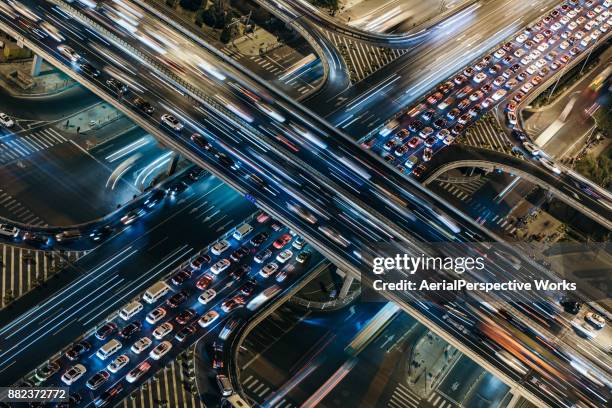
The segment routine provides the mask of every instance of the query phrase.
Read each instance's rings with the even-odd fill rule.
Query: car
[[[528,152],[532,155],[534,156],[538,156],[540,155],[540,151],[539,147],[530,142],[526,141],[525,140],[522,144],[525,149]]]
[[[519,103],[521,102],[525,95],[524,93],[519,91],[514,95],[513,100]]]
[[[434,145],[436,143],[437,139],[435,136],[430,136],[424,142],[426,147],[430,147]]]
[[[457,108],[452,108],[447,114],[448,119],[453,120],[455,120],[461,113],[461,111]]]
[[[87,341],[81,341],[74,344],[66,351],[65,355],[68,359],[73,361],[89,351],[92,347],[91,343]]]
[[[421,116],[422,119],[423,117],[423,120],[429,121],[435,116],[436,112],[434,109],[427,109]],[[402,136],[404,137],[408,136],[408,132],[407,131],[405,135]]]
[[[462,98],[466,96],[470,93],[471,93],[473,89],[471,86],[467,85],[460,90],[456,93],[457,98]]]
[[[451,96],[449,96],[449,97],[443,100],[437,107],[440,110],[444,110],[453,104],[455,100],[455,98]]]
[[[310,259],[311,253],[311,252],[307,250],[299,253],[296,258],[296,262],[301,263],[305,263]]]
[[[107,365],[106,369],[112,373],[116,373],[122,369],[124,367],[130,362],[130,360],[128,356],[124,354],[122,354],[115,358],[112,362]]]
[[[447,121],[443,118],[438,118],[432,124],[435,129],[441,129],[446,127],[447,123]]]
[[[240,307],[244,306],[245,302],[244,298],[242,296],[238,295],[226,300],[221,304],[221,308],[224,312],[228,313],[239,307]]]
[[[268,248],[261,251],[255,255],[254,260],[254,261],[258,263],[262,263],[271,257],[273,253],[269,248]]]
[[[514,56],[517,58],[521,58],[527,54],[527,51],[523,48],[519,48],[514,52]]]
[[[424,126],[424,124],[419,120],[415,120],[408,124],[408,129],[413,132],[419,132]]]
[[[130,383],[134,383],[136,381],[141,377],[148,372],[151,367],[151,364],[147,361],[145,360],[129,372],[126,376],[126,381]]]
[[[166,192],[163,190],[159,189],[155,189],[147,198],[144,202],[143,204],[146,208],[150,209],[154,207],[162,201],[166,196]]]
[[[89,389],[94,390],[98,389],[103,384],[109,379],[110,375],[107,371],[103,370],[101,370],[95,374],[87,380],[86,385]]]
[[[205,137],[198,133],[193,133],[190,138],[191,141],[199,147],[207,151],[209,151],[212,149],[212,145],[209,143]]]
[[[263,212],[258,213],[258,214],[256,217],[256,221],[259,223],[264,223],[270,220],[270,216],[266,213],[262,211]]]
[[[419,132],[419,136],[424,139],[428,137],[433,134],[434,130],[433,128],[429,127],[425,127]]]
[[[494,57],[499,59],[503,57],[506,53],[506,51],[502,48],[501,48],[494,52]]]
[[[239,280],[241,279],[249,273],[251,269],[251,267],[247,265],[240,265],[235,269],[231,272],[230,276],[235,280]]]
[[[547,43],[541,43],[537,48],[537,50],[541,52],[545,52],[549,47],[549,44]]]
[[[170,114],[162,114],[161,119],[162,123],[167,126],[173,130],[177,132],[179,132],[183,129],[184,125],[177,119],[172,115]]]
[[[143,351],[150,347],[152,343],[152,340],[148,337],[145,336],[136,341],[131,347],[131,351],[137,354],[139,354]]]
[[[383,146],[384,149],[389,151],[391,150],[397,145],[398,141],[395,139],[391,139],[387,141],[386,141]]]
[[[160,340],[173,331],[174,326],[169,322],[164,322],[155,328],[155,329],[152,333],[153,337],[158,340]]]
[[[179,313],[175,318],[175,321],[180,325],[184,325],[188,323],[195,315],[195,311],[192,309],[188,308]]]
[[[65,371],[61,378],[64,383],[69,386],[73,384],[85,374],[87,370],[82,364],[76,364]]]
[[[80,61],[81,57],[74,49],[66,45],[62,44],[58,46],[57,47],[58,51],[64,56],[68,58],[70,61],[75,62]]]
[[[200,290],[206,290],[212,283],[214,279],[214,278],[211,274],[207,273],[200,277],[196,283],[196,287]]]
[[[455,86],[453,82],[451,81],[445,81],[445,82],[439,85],[438,85],[437,89],[438,91],[443,93],[444,94],[448,94],[454,87]]]
[[[501,70],[502,68],[500,64],[496,64],[490,67],[489,68],[489,73],[493,75],[497,75]]]
[[[441,129],[437,134],[437,138],[441,140],[445,138],[446,136],[450,135],[450,131],[447,129]]]
[[[506,52],[510,52],[513,48],[513,46],[512,42],[505,42],[502,47]]]
[[[177,332],[175,336],[175,339],[180,342],[184,342],[187,338],[188,337],[193,334],[197,331],[197,328],[195,323],[190,323],[192,324],[187,325]]]
[[[87,62],[86,62],[79,64],[80,69],[85,73],[95,78],[99,77],[100,73],[100,71],[91,64]]]
[[[468,67],[464,69],[463,73],[466,77],[470,77],[474,75],[474,69],[470,67]]]
[[[99,408],[108,406],[123,390],[123,385],[120,383],[118,383],[113,386],[100,394],[94,401],[94,405]],[[74,406],[79,403],[71,405]]]
[[[287,233],[282,235],[274,241],[273,246],[273,247],[277,249],[281,249],[291,241],[292,237],[290,234]]]
[[[534,86],[531,82],[527,82],[521,87],[521,91],[525,93],[528,93]]]
[[[203,304],[206,304],[212,300],[216,295],[216,291],[213,289],[207,289],[198,297],[198,301]]]
[[[0,113],[0,125],[1,123],[4,127],[11,128],[13,127],[15,123],[13,119],[6,114],[4,113]]]
[[[507,91],[504,89],[499,89],[492,95],[492,99],[495,101],[498,101],[506,95]],[[485,106],[483,102],[483,107]]]
[[[250,249],[245,245],[236,250],[230,254],[230,259],[233,261],[237,262],[245,256],[249,255],[250,253]]]
[[[606,323],[605,319],[600,315],[596,313],[591,312],[587,312],[589,313],[586,313],[584,319],[597,329],[600,330],[604,328]]]
[[[252,295],[256,287],[256,283],[257,282],[252,279],[250,279],[244,283],[239,289],[240,293],[246,296],[248,296]]]
[[[476,69],[478,71],[482,71],[486,65],[483,62],[479,62],[474,65],[474,69]]]
[[[176,293],[169,298],[167,299],[166,303],[169,307],[174,308],[178,307],[181,304],[186,301],[189,296],[189,292],[186,290],[180,290],[182,291]]]
[[[45,381],[52,377],[56,373],[60,370],[60,364],[58,359],[54,361],[50,361],[45,364],[39,368],[35,372],[35,379],[38,381]]]
[[[500,87],[503,86],[506,80],[506,78],[502,76],[497,76],[493,82],[493,83],[496,87]]]
[[[149,355],[152,359],[156,360],[160,359],[172,349],[172,344],[168,341],[162,341],[162,342],[158,344],[155,348],[150,351]]]
[[[469,96],[469,100],[474,102],[477,101],[481,100],[485,96],[483,92],[479,90],[478,90],[474,92]]]
[[[513,126],[517,124],[517,119],[516,115],[512,112],[507,112],[507,115],[508,123]]]
[[[23,236],[23,240],[31,244],[41,246],[45,246],[48,244],[50,237],[41,234],[36,232],[30,231],[26,232],[25,232]]]
[[[211,252],[215,255],[220,255],[228,249],[230,248],[230,243],[226,240],[220,240],[213,244],[211,248]]]
[[[506,106],[506,110],[510,112],[515,112],[517,105],[518,104],[514,101],[510,101]]]
[[[465,76],[460,74],[454,77],[453,80],[456,83],[454,84],[460,85],[466,81],[467,79]]]
[[[541,164],[547,169],[558,175],[561,174],[561,169],[557,166],[556,166],[554,162],[545,157],[539,157],[540,164]]]
[[[151,104],[140,97],[135,97],[132,101],[132,102],[136,108],[137,108],[143,112],[150,115],[154,113],[154,108]]]
[[[507,55],[502,59],[502,63],[507,66],[508,65],[510,65],[514,60],[514,59],[511,55]]]
[[[440,92],[435,92],[435,93],[427,97],[427,99],[426,99],[429,104],[436,104],[442,97],[443,99],[443,94]]]
[[[451,135],[447,135],[443,140],[443,144],[447,145],[451,145],[454,142],[455,138],[455,137]]]
[[[166,316],[166,310],[162,307],[157,307],[157,308],[148,313],[146,317],[146,321],[151,324],[155,324]]]
[[[491,98],[486,98],[485,100],[481,102],[481,106],[484,108],[488,108],[494,105],[495,101]]]
[[[481,105],[477,104],[473,106],[468,112],[472,117],[475,117],[482,113],[482,109]]]
[[[211,261],[211,257],[207,254],[201,254],[203,255],[199,255],[191,261],[190,266],[194,269],[200,269]]]
[[[20,231],[20,229],[14,226],[6,224],[0,224],[0,235],[5,236],[3,237],[15,238],[19,235]]]
[[[466,124],[471,118],[471,114],[470,116],[467,112],[466,114],[461,115],[458,120],[458,123],[461,124]]]
[[[181,285],[189,279],[190,279],[192,275],[192,271],[187,269],[183,269],[171,276],[171,282],[175,285],[179,286]]]
[[[416,137],[411,138],[407,143],[410,148],[415,148],[421,143],[421,139],[415,136]]]
[[[96,228],[89,234],[89,238],[95,242],[100,241],[106,238],[112,234],[113,230],[113,228],[109,226],[105,226]]]
[[[106,81],[107,85],[113,90],[118,93],[124,93],[126,92],[130,89],[127,85],[115,78],[111,78]]]
[[[425,162],[429,161],[432,157],[433,155],[433,151],[430,147],[424,149],[422,158]]]
[[[210,325],[216,320],[217,320],[219,316],[218,312],[214,310],[210,310],[199,319],[198,322],[199,325],[204,328],[209,326]]]
[[[528,36],[524,33],[521,34],[514,39],[519,43],[524,43],[528,38]]]
[[[462,124],[457,124],[451,129],[451,133],[456,136],[462,133],[464,129],[464,125]]]
[[[276,258],[277,259],[275,260],[281,264],[287,263],[286,262],[293,257],[293,253],[290,249],[286,249],[279,253]]]
[[[231,264],[230,260],[224,258],[215,263],[210,269],[210,270],[213,274],[217,275],[226,270]]]
[[[140,209],[137,208],[130,211],[123,216],[120,220],[123,225],[130,225],[145,214],[144,210]]]
[[[278,270],[278,264],[277,264],[273,262],[264,266],[259,273],[261,277],[267,278],[273,274]]]
[[[138,332],[142,329],[142,323],[138,321],[136,321],[129,324],[122,328],[119,332],[119,336],[125,339],[128,339]]]

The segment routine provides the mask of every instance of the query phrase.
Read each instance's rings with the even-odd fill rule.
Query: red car
[[[411,148],[414,148],[418,146],[420,144],[421,140],[419,137],[414,137],[408,142],[408,146]]]
[[[204,290],[208,288],[213,281],[213,276],[207,273],[208,274],[203,275],[196,283],[196,287],[201,290]]]
[[[191,309],[186,309],[176,316],[175,320],[178,324],[183,325],[184,325],[190,321],[195,315],[195,311]]]
[[[279,249],[283,248],[285,245],[291,241],[292,237],[290,234],[286,233],[281,236],[275,240],[273,244],[274,248]]]

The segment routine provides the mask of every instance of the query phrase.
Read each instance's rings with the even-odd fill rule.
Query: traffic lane
[[[253,210],[252,204],[238,199],[236,193],[212,177],[200,185],[209,187],[191,193],[196,199],[190,200],[188,196],[176,198],[189,204],[183,206],[168,202],[164,211],[160,211],[161,220],[147,217],[119,234],[77,262],[74,267],[78,279],[54,293],[47,293],[50,298],[16,318],[13,313],[3,313],[7,322],[0,333],[2,340],[0,351],[0,371],[5,378],[14,381],[30,369],[41,358],[40,351],[43,344],[45,349],[58,349],[66,343],[61,340],[66,337],[74,337],[92,327],[98,319],[105,316],[139,287],[161,275],[174,263],[187,257],[194,251],[193,247],[207,245],[217,236],[220,223],[240,219]],[[201,208],[214,207],[223,211],[211,222],[194,223],[194,213]],[[135,274],[134,270],[145,271],[142,275]],[[21,364],[15,366],[17,359]]]
[[[468,398],[463,401],[464,406],[475,407],[499,407],[506,398],[510,389],[506,384],[504,384],[488,372],[484,372],[484,374],[478,379],[476,384],[472,390],[468,392]]]
[[[192,277],[178,286],[169,281],[172,291],[163,298],[169,298],[172,294],[184,289],[190,291],[190,296],[177,308],[166,307],[163,299],[152,304],[143,303],[144,308],[133,321],[142,321],[143,329],[130,338],[129,342],[123,341],[124,346],[131,343],[141,336],[152,338],[151,332],[162,323],[150,324],[143,319],[150,311],[160,306],[165,307],[166,313],[163,319],[166,323],[171,321],[175,328],[172,333],[172,337],[182,326],[175,321],[176,316],[189,308],[195,311],[196,315],[189,322],[194,322],[206,312],[215,309],[221,315],[211,326],[207,326],[203,336],[208,336],[212,333],[216,333],[215,329],[221,326],[227,317],[235,313],[220,311],[219,307],[221,303],[237,294],[242,284],[247,281],[247,277],[237,280],[228,275],[240,265],[253,266],[250,277],[254,279],[257,283],[256,293],[267,286],[278,284],[274,278],[266,279],[259,277],[259,271],[263,264],[256,264],[251,258],[258,248],[251,247],[251,253],[218,275],[211,274],[209,266],[239,247],[245,246],[250,247],[249,243],[239,242],[234,239],[229,239],[232,246],[219,256],[212,256],[212,260],[203,268],[194,270]],[[86,364],[87,372],[77,387],[72,387],[71,391],[87,395],[94,399],[93,394],[99,394],[102,390],[94,393],[82,388],[85,379],[104,368],[116,355],[105,361],[99,360],[93,353],[79,362]],[[202,291],[189,289],[205,274],[213,275],[213,283],[208,287],[216,290],[217,294],[213,300],[206,304],[199,303],[198,298]],[[315,265],[322,260],[317,254],[313,254],[309,266],[301,265],[294,262],[285,264],[284,267],[293,269],[288,277],[281,285],[286,287],[296,278],[307,271],[310,265]],[[115,384],[121,381],[121,377],[143,361],[153,362],[147,355],[149,350],[139,355],[129,351],[130,363],[121,370],[121,374],[113,375],[112,381],[117,380]],[[274,222],[263,224],[253,224],[254,230],[249,236],[265,231],[272,234],[261,246],[268,245],[281,235],[287,233],[287,229],[280,229],[276,232],[271,228]],[[165,362],[174,357],[183,349],[189,347],[190,342],[179,343],[176,339],[165,339],[173,342],[173,351],[164,358]],[[93,335],[87,339],[92,345],[91,352],[95,352],[98,348],[107,342],[110,338],[100,341]],[[123,395],[127,395],[147,379],[141,378],[132,386],[126,384]],[[64,369],[76,363],[61,357],[62,363],[62,369],[56,375],[58,380]],[[117,317],[113,321],[120,326],[125,326],[127,322]],[[85,397],[81,405],[88,406],[91,398]],[[155,280],[151,280],[147,285],[140,286],[138,292],[144,289]],[[177,267],[170,273],[175,273],[184,267]],[[192,342],[199,336],[191,335]],[[285,248],[293,246],[291,241]],[[49,382],[54,382],[55,378],[51,378]],[[277,249],[275,255],[282,250]],[[190,256],[191,260],[197,253]],[[122,352],[118,351],[117,356]]]
[[[345,128],[347,133],[362,136],[372,129],[380,125],[395,113],[414,101],[423,93],[434,87],[437,83],[450,76],[461,67],[517,30],[523,25],[536,18],[546,10],[559,3],[552,0],[541,2],[503,1],[498,0],[484,3],[471,15],[465,16],[465,23],[460,24],[444,22],[438,25],[416,46],[407,53],[379,70],[334,99],[330,103],[334,102],[334,107],[327,105],[320,113],[326,116],[332,123],[337,124],[346,116],[346,106],[341,106],[338,97],[349,103],[357,101],[363,95],[371,95],[373,90],[380,89],[384,82],[392,78],[398,78],[396,83],[371,97],[364,103],[351,110],[351,114],[361,118]],[[470,49],[467,53],[462,44],[467,44]],[[423,82],[425,73],[427,82]],[[407,89],[412,95],[406,95]]]
[[[484,371],[481,367],[472,360],[462,355],[452,368],[446,375],[444,381],[439,385],[438,389],[450,398],[459,403],[461,403],[474,385],[475,382]]]

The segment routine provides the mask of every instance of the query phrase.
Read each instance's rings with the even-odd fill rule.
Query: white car
[[[555,163],[548,159],[544,157],[540,157],[539,160],[542,165],[549,170],[555,173],[556,174],[561,174],[561,170],[555,165]]]
[[[507,93],[507,91],[503,89],[498,89],[492,96],[493,100],[497,101],[504,97]]]
[[[446,145],[451,145],[454,141],[455,140],[454,136],[450,135],[443,139],[443,143]]]
[[[151,324],[155,324],[156,323],[165,317],[166,313],[166,310],[162,307],[158,307],[147,314],[146,319],[147,322]]]
[[[13,226],[6,224],[0,224],[0,235],[7,237],[9,237],[14,238],[18,236],[20,231],[19,229]]]
[[[502,58],[506,53],[504,49],[503,48],[499,48],[494,54],[495,57],[498,58]]]
[[[206,304],[216,297],[216,291],[213,289],[207,289],[198,297],[198,301],[203,304]]]
[[[481,72],[474,76],[474,80],[476,83],[480,83],[485,80],[487,79],[487,75],[483,72]]]
[[[552,25],[551,26],[551,30],[556,31],[560,30],[562,28],[562,24],[558,22],[557,22]]]
[[[592,312],[588,312],[585,316],[585,320],[592,324],[594,326],[598,329],[602,329],[604,328],[606,323],[604,318],[600,315]]]
[[[568,24],[567,29],[571,31],[575,30],[577,27],[577,23],[572,21]]]
[[[156,327],[152,334],[155,339],[160,340],[173,331],[173,327],[172,323],[168,322],[165,322],[160,325]]]
[[[526,54],[526,50],[523,48],[518,48],[514,53],[514,54],[517,58],[521,58]]]
[[[531,82],[527,82],[521,87],[521,91],[525,93],[527,93],[533,88],[533,84]]]
[[[528,38],[528,36],[527,35],[523,33],[516,37],[516,41],[520,43],[521,43],[525,42]]]
[[[547,65],[547,61],[545,59],[541,58],[540,59],[535,62],[537,63],[535,63],[538,68],[541,68]]]
[[[224,258],[214,264],[210,269],[213,274],[218,275],[229,267],[231,263],[229,260]]]
[[[537,48],[537,50],[541,52],[545,52],[549,47],[549,44],[545,42],[546,43],[541,43]]]
[[[278,270],[278,264],[274,263],[269,263],[263,267],[259,273],[261,277],[267,278],[272,275],[272,274]]]
[[[76,364],[68,369],[61,377],[62,380],[65,384],[70,386],[85,374],[87,370],[82,364]]]
[[[215,255],[219,255],[221,254],[228,249],[229,249],[230,245],[228,241],[226,240],[222,240],[217,242],[211,247],[211,252]]]
[[[212,310],[208,312],[198,320],[198,324],[202,327],[204,328],[208,326],[214,322],[219,317],[219,313],[213,310]]]
[[[160,359],[172,349],[172,344],[168,341],[163,341],[154,348],[149,354],[151,358],[155,360],[159,360]]]
[[[277,255],[276,259],[280,264],[284,264],[285,263],[290,259],[292,258],[293,254],[293,253],[291,250],[287,249],[288,250],[284,250]]]
[[[183,125],[180,121],[173,116],[169,114],[163,114],[161,117],[162,122],[169,127],[178,132],[182,130],[184,126]]]
[[[564,41],[560,44],[560,48],[564,50],[570,47],[570,43],[568,41]]]
[[[14,126],[14,124],[15,124],[13,119],[4,113],[0,113],[0,123],[4,126],[8,128],[10,128]]]
[[[115,358],[112,362],[107,365],[107,369],[112,373],[116,373],[129,363],[130,360],[128,356],[124,354],[122,354]]]
[[[74,49],[68,46],[64,45],[59,45],[57,48],[60,53],[69,59],[73,62],[77,62],[81,57],[80,56]]]
[[[149,338],[147,337],[143,337],[138,340],[132,345],[131,349],[134,353],[139,354],[146,349],[151,346],[152,342],[153,341]]]
[[[539,147],[530,142],[525,141],[524,143],[523,141],[523,146],[530,154],[534,156],[538,156],[540,155],[540,151]]]

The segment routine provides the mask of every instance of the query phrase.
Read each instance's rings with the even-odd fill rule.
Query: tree
[[[204,8],[200,8],[196,13],[195,18],[195,24],[201,27],[204,23],[204,17],[206,13],[206,11]]]
[[[339,1],[340,0],[314,0],[313,3],[316,6],[323,8],[327,8],[333,16],[340,8]]]
[[[576,170],[597,184],[605,188],[609,186],[612,181],[612,161],[609,156],[610,154],[610,149],[608,152],[595,157],[592,155],[588,155],[576,164]]]
[[[612,114],[609,110],[602,106],[593,116],[598,127],[606,137],[612,136]]]
[[[178,0],[166,0],[166,5],[167,5],[172,8],[174,8],[176,5]]]
[[[182,8],[187,10],[194,11],[198,10],[202,5],[202,0],[180,0],[180,4]]]
[[[221,33],[220,37],[221,43],[222,41],[225,45],[226,44],[234,40],[240,34],[239,31],[238,22],[235,20],[230,23],[231,24],[226,25]]]

